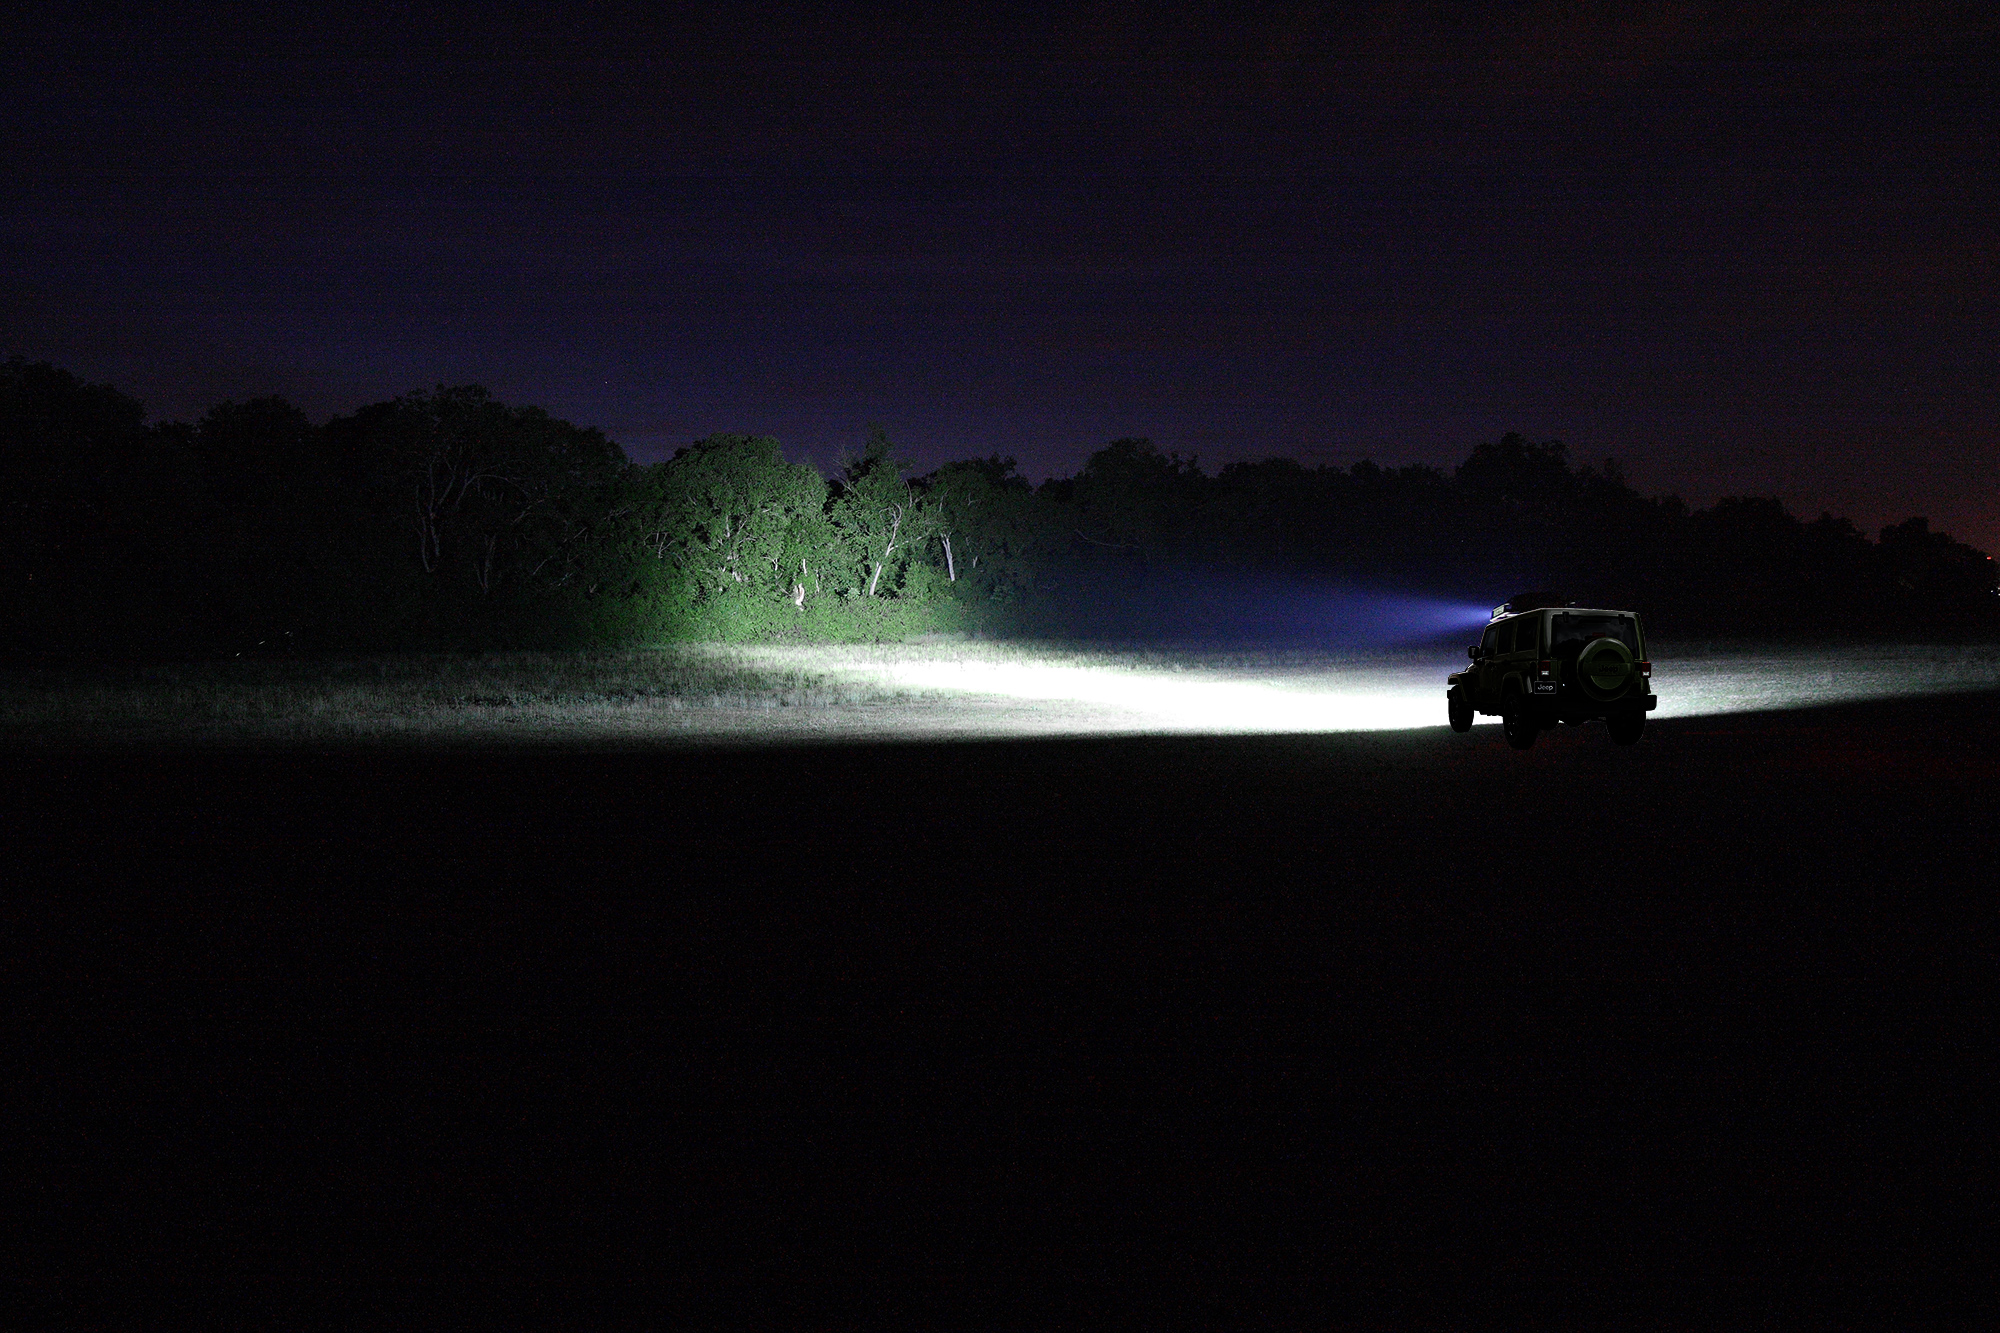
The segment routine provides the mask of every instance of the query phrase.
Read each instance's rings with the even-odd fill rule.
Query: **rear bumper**
[[[1565,691],[1556,695],[1538,695],[1533,697],[1533,706],[1536,713],[1544,719],[1571,723],[1603,719],[1619,715],[1656,711],[1658,704],[1658,696],[1651,694],[1610,701],[1592,700],[1578,692]]]

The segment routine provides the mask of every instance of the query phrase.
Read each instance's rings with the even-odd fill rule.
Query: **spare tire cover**
[[[1616,697],[1628,687],[1632,676],[1634,658],[1629,648],[1620,639],[1605,637],[1586,643],[1576,661],[1578,679],[1585,693],[1594,698],[1607,701]]]

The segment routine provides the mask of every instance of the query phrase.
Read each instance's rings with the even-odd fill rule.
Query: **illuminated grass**
[[[941,641],[898,645],[795,647],[691,645],[622,653],[380,657],[310,662],[237,662],[172,667],[20,670],[0,673],[0,739],[27,745],[103,744],[424,743],[746,744],[848,739],[915,740],[995,736],[1326,732],[1443,726],[1443,678],[1464,660],[1442,650],[1333,654],[1308,651],[1117,649],[1056,644]],[[2000,687],[2000,648],[1873,645],[1752,649],[1737,645],[1654,647],[1658,719]]]
[[[1083,732],[1205,733],[1374,730],[1432,725],[1441,714],[1444,674],[1437,653],[1331,654],[1306,650],[1112,649],[1045,644],[981,644],[950,646],[877,645],[828,650],[762,649],[773,666],[807,660],[842,677],[1011,709],[1013,723],[1058,724],[1067,717]]]
[[[1760,648],[1735,644],[1693,645],[1655,651],[1655,688],[1661,699],[1656,718],[1782,709],[2000,688],[2000,645],[1794,645]]]

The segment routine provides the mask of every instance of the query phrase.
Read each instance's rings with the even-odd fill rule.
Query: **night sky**
[[[192,418],[219,399],[281,393],[318,419],[421,387],[469,382],[608,432],[644,461],[713,430],[769,433],[825,470],[880,421],[922,468],[966,455],[1014,454],[1030,476],[1066,475],[1109,439],[1138,434],[1215,467],[1249,457],[1450,465],[1507,430],[1566,441],[1581,459],[1621,458],[1638,488],[1707,503],[1724,494],[1775,494],[1806,518],[1830,508],[1869,528],[1916,513],[1989,551],[2000,551],[2000,28],[1980,7],[1624,5],[1250,6],[1222,19],[1078,4],[1046,13],[944,6],[914,26],[847,5],[816,17],[734,3],[670,22],[611,5],[465,10],[346,3],[321,20],[272,19],[273,8],[47,6],[50,15],[1,18],[0,348],[120,385],[161,418]]]

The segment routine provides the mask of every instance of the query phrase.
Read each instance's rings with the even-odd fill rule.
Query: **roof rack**
[[[1518,594],[1494,609],[1492,618],[1497,619],[1503,616],[1522,613],[1538,609],[1572,607],[1577,603],[1572,599],[1566,599],[1559,594],[1530,592]]]

